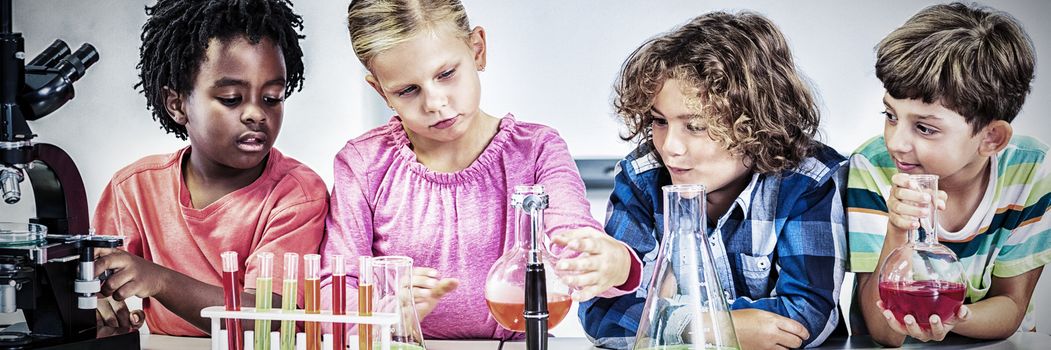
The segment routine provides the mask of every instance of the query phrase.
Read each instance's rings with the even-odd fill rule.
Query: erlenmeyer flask
[[[671,185],[662,187],[664,195],[664,230],[646,300],[633,349],[735,349],[739,347],[722,286],[717,276],[706,232],[706,214],[705,187],[701,185]]]
[[[392,313],[399,316],[399,322],[393,325],[391,331],[391,350],[421,350],[425,349],[424,341],[411,289],[412,269],[413,259],[403,256],[385,256],[371,258],[373,272],[374,296],[373,313]],[[374,349],[379,349],[378,340],[374,344]]]
[[[953,251],[938,242],[939,227],[936,214],[937,210],[935,199],[938,191],[938,175],[910,175],[910,185],[913,189],[929,194],[932,201],[920,204],[930,209],[930,216],[920,219],[920,229],[909,231],[909,242],[893,250],[880,268],[879,283],[879,294],[885,308],[891,311],[899,322],[903,322],[905,315],[913,315],[921,329],[930,329],[929,317],[937,313],[943,322],[952,321],[963,302],[967,289],[962,267]]]
[[[510,204],[515,210],[514,245],[501,256],[487,274],[485,293],[486,302],[495,320],[505,329],[517,332],[526,332],[526,327],[524,319],[525,299],[525,285],[532,231],[537,229],[537,246],[541,259],[546,267],[544,279],[547,291],[548,327],[553,328],[559,324],[568,313],[572,303],[569,289],[556,275],[554,269],[557,263],[554,256],[547,248],[548,241],[542,223],[543,210],[526,210],[523,205],[528,196],[537,196],[545,201],[547,196],[542,185],[517,185],[514,190]],[[541,227],[533,227],[533,215],[540,217]]]

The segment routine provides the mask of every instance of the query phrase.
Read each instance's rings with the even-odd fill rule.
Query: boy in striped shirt
[[[1014,135],[1010,124],[1023,105],[1034,74],[1035,57],[1032,43],[1017,21],[1008,14],[995,10],[956,3],[927,7],[882,40],[877,49],[876,73],[887,91],[884,97],[886,123],[883,136],[868,141],[851,156],[847,198],[851,270],[857,273],[857,300],[868,331],[879,344],[899,347],[908,335],[920,341],[940,341],[950,332],[977,339],[1004,339],[1018,330],[1034,331],[1030,300],[1044,265],[1051,259],[1051,221],[1047,214],[1051,187],[1046,145],[1032,138]],[[892,250],[906,243],[908,230],[918,228],[918,218],[927,215],[928,209],[915,205],[925,199],[926,194],[909,189],[908,174],[932,174],[940,176],[938,205],[940,225],[939,240],[955,252],[960,259],[968,285],[965,302],[953,319],[943,320],[932,314],[929,329],[921,328],[912,314],[899,323],[879,300],[877,270]]]

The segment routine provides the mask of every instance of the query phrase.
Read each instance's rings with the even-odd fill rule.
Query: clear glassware
[[[0,247],[18,246],[25,245],[34,245],[46,241],[47,228],[41,224],[27,223],[0,222]]]
[[[272,310],[273,266],[273,262],[274,254],[270,252],[258,252],[257,257],[258,272],[256,280],[256,301],[255,305],[256,311],[263,312],[268,312]],[[254,330],[254,345],[253,349],[260,350],[270,350],[270,338],[271,320],[256,320]]]
[[[318,254],[304,254],[304,304],[305,313],[310,314],[316,314],[320,313],[320,262],[321,256]],[[306,338],[306,350],[321,350],[321,324],[318,322],[309,322],[304,322],[304,326]]]
[[[371,258],[372,270],[372,281],[374,285],[373,306],[372,313],[389,313],[400,315],[399,322],[393,325],[391,331],[391,350],[425,350],[424,340],[411,289],[412,269],[413,259],[403,256],[384,256]],[[373,348],[379,349],[378,341],[374,341]]]
[[[297,307],[298,294],[299,260],[299,254],[292,252],[285,252],[283,261],[284,275],[282,283],[282,305],[281,307],[283,312],[294,312]],[[296,322],[285,320],[280,322],[280,350],[295,350],[296,328]]]
[[[523,203],[527,196],[534,195],[546,201],[547,196],[542,185],[517,185],[514,190],[510,203],[515,212],[514,245],[494,263],[487,275],[485,293],[486,302],[495,320],[505,329],[517,332],[525,332],[526,328],[524,317],[525,301],[525,284],[532,230],[538,230],[537,238],[541,240],[537,244],[542,261],[545,266],[545,279],[547,294],[549,329],[558,325],[567,315],[571,306],[570,290],[556,275],[554,271],[557,261],[548,248],[548,239],[542,223],[543,210],[526,211],[523,207]],[[539,216],[540,227],[533,227],[533,215]]]
[[[227,311],[241,311],[241,295],[243,286],[237,275],[239,270],[238,253],[235,251],[226,251],[221,253],[222,269],[222,278],[224,290],[224,295],[225,307]],[[226,327],[228,338],[228,348],[232,350],[242,350],[244,347],[244,334],[242,326],[241,319],[226,319]]]
[[[903,322],[904,316],[912,314],[922,329],[930,329],[929,317],[937,313],[943,322],[950,322],[962,305],[967,291],[966,281],[963,276],[963,268],[954,252],[938,242],[939,228],[935,201],[938,191],[938,175],[910,175],[911,188],[930,194],[930,202],[920,203],[920,206],[930,208],[930,216],[920,219],[920,229],[909,231],[909,242],[893,250],[880,267],[879,280],[879,294],[885,308],[891,311],[899,322]]]
[[[662,188],[664,195],[664,232],[661,240],[652,278],[649,283],[646,301],[635,340],[634,349],[738,349],[739,345],[722,285],[717,276],[707,235],[705,187],[701,185],[669,185]]]

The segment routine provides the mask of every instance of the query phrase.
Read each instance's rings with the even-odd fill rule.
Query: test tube
[[[234,251],[226,251],[221,253],[225,309],[228,311],[240,311],[241,297],[242,287],[237,278],[238,266],[238,254]],[[238,350],[242,350],[244,346],[243,341],[244,335],[240,319],[226,318],[226,328],[228,336],[228,345],[230,349]]]
[[[282,312],[292,312],[296,310],[297,302],[297,296],[298,266],[299,254],[290,252],[284,254],[283,269],[284,267],[284,276],[282,290]],[[280,350],[295,350],[296,328],[295,321],[281,320],[280,341]]]
[[[320,313],[320,255],[316,254],[306,254],[304,257],[304,272],[305,312],[309,314],[315,314]],[[320,350],[321,346],[321,339],[320,324],[317,322],[305,322],[306,340],[307,343],[306,350]]]
[[[373,295],[374,289],[371,258],[370,256],[360,256],[359,261],[358,294],[359,316],[371,316],[373,307]],[[371,340],[372,326],[369,324],[358,324],[359,350],[372,350],[373,344]]]
[[[256,282],[256,311],[261,312],[270,312],[272,305],[272,290],[273,260],[274,254],[270,252],[258,252],[257,266],[259,270]],[[255,337],[254,350],[270,350],[270,336],[271,320],[268,319],[264,320],[260,319],[255,321],[255,326],[254,331]]]
[[[346,276],[345,261],[343,255],[332,255],[332,303],[333,307],[332,311],[333,315],[346,315]],[[346,324],[342,323],[335,323],[333,326],[333,349],[340,350],[346,349]]]

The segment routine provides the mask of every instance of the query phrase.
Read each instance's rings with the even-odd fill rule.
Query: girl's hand
[[[914,315],[907,315],[903,318],[904,324],[900,322],[896,319],[891,311],[884,308],[882,301],[877,301],[877,305],[880,309],[890,328],[897,333],[909,336],[922,342],[935,341],[942,341],[945,337],[956,325],[969,320],[971,315],[969,309],[966,305],[962,305],[958,311],[955,318],[949,322],[943,322],[938,315],[931,315],[929,319],[930,325],[930,330],[923,330],[916,321]]]
[[[927,207],[924,203],[928,203],[930,200],[929,194],[920,191],[912,188],[908,174],[902,173],[898,173],[892,177],[891,181],[893,185],[887,203],[889,218],[888,220],[889,224],[902,231],[906,231],[919,228],[919,219],[930,215],[932,208]],[[944,210],[947,194],[943,191],[938,191],[936,204],[938,210]]]
[[[582,228],[555,233],[552,237],[553,243],[580,254],[570,258],[563,258],[555,267],[562,281],[574,290],[572,294],[572,299],[579,302],[588,300],[612,287],[624,284],[629,276],[632,258],[626,247],[614,238],[601,231],[590,228]]]
[[[418,316],[421,320],[429,314],[437,305],[441,298],[458,287],[459,283],[458,279],[452,278],[438,278],[438,271],[432,268],[422,267],[413,267],[412,286],[412,292]]]

